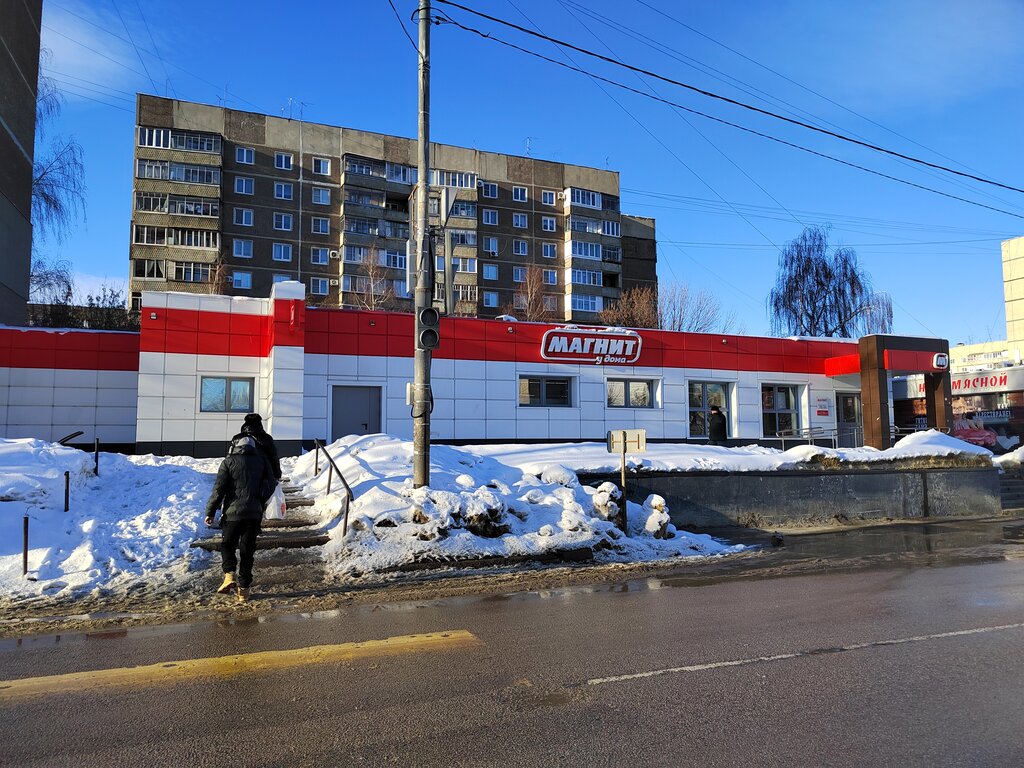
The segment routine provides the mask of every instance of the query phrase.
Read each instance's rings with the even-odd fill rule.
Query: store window
[[[216,377],[210,377],[202,376],[201,381],[200,406],[201,412],[236,412],[247,413],[253,411],[254,378]]]
[[[638,408],[653,408],[655,403],[654,393],[655,389],[655,382],[650,380],[608,379],[607,384],[607,407]]]
[[[689,382],[688,390],[689,410],[689,437],[708,437],[708,422],[711,406],[717,406],[727,417],[727,385],[722,383],[704,382]]]
[[[571,407],[571,379],[564,377],[531,377],[521,376],[519,380],[519,406],[555,407]]]
[[[792,386],[762,385],[762,403],[763,437],[774,437],[780,432],[793,432],[799,429],[796,388]]]

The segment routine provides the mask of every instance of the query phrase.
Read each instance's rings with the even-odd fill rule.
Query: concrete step
[[[326,534],[297,531],[275,531],[271,533],[261,534],[257,539],[257,550],[262,550],[282,548],[302,548],[320,546],[327,543],[330,537]],[[196,540],[191,543],[190,547],[213,552],[220,551],[221,543],[220,535]]]
[[[286,505],[288,509],[314,506],[316,500],[302,497],[286,497]]]
[[[303,516],[290,516],[290,515],[281,520],[272,520],[264,519],[261,526],[262,530],[275,529],[285,529],[309,527],[319,524],[319,520]]]
[[[283,493],[287,495],[299,493],[302,490],[302,486],[286,485],[282,484],[282,489]]]

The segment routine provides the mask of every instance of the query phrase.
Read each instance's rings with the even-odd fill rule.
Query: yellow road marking
[[[0,701],[27,696],[125,686],[178,682],[194,678],[223,678],[248,673],[273,671],[316,664],[471,646],[482,643],[476,636],[464,629],[424,634],[399,636],[377,640],[224,656],[165,662],[141,666],[87,671],[56,675],[0,681]]]

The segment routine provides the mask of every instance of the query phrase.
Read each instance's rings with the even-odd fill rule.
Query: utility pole
[[[430,0],[420,0],[418,21],[419,29],[418,162],[416,231],[415,235],[417,264],[414,303],[415,308],[414,375],[412,398],[413,432],[413,487],[429,486],[430,454],[430,413],[432,406],[430,375],[432,351],[439,343],[439,313],[433,306],[433,271],[430,259],[429,203],[430,139],[429,135],[430,83]]]

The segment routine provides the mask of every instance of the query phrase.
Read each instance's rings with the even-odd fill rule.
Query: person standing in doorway
[[[727,425],[726,418],[717,405],[711,405],[708,423],[708,445],[725,446],[727,439]]]
[[[212,528],[216,511],[223,506],[221,544],[223,581],[217,591],[222,594],[235,593],[240,601],[247,601],[252,580],[252,571],[257,538],[260,532],[266,497],[273,492],[275,478],[269,461],[259,450],[253,436],[241,435],[233,439],[227,456],[221,463],[211,496],[206,507],[205,524]]]
[[[258,413],[251,413],[244,417],[243,424],[240,431],[233,439],[244,435],[252,437],[255,441],[259,450],[265,455],[271,466],[275,480],[280,481],[282,474],[279,456],[275,443],[271,435],[264,430],[262,418]]]

